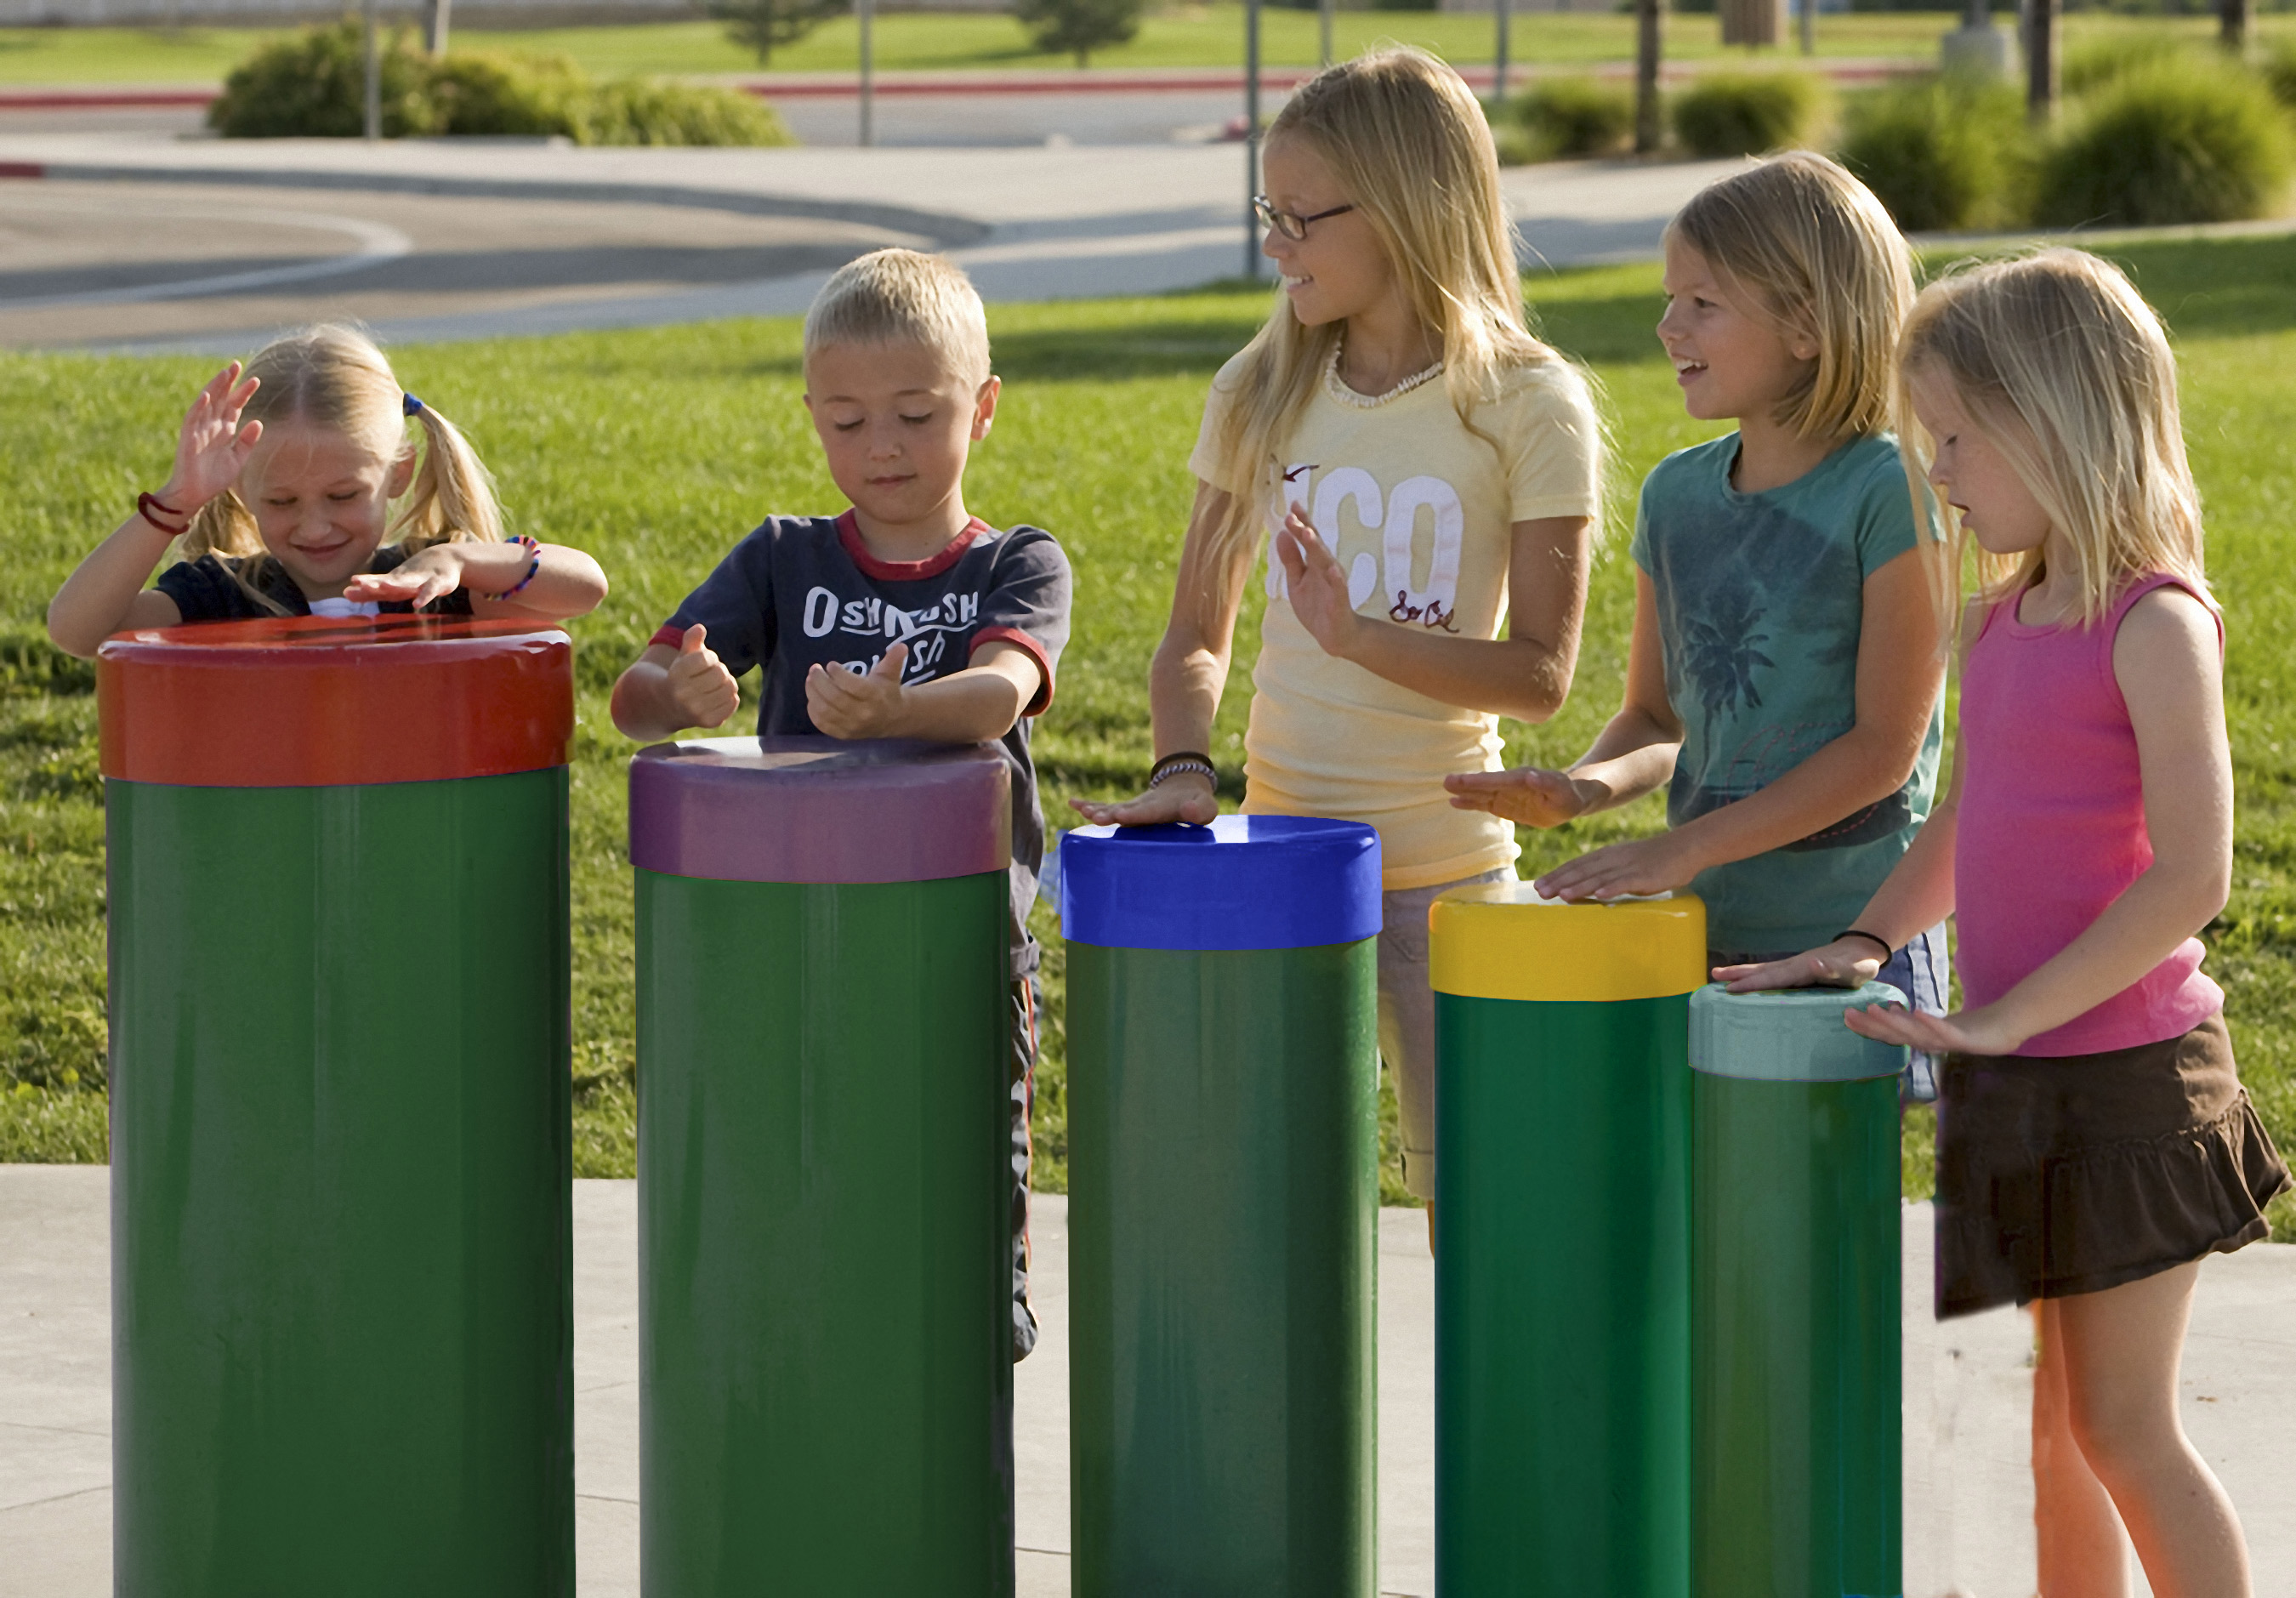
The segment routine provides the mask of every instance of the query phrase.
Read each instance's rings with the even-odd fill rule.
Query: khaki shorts
[[[1456,882],[1382,894],[1382,930],[1378,939],[1378,1026],[1380,1053],[1394,1081],[1400,1112],[1405,1185],[1414,1197],[1431,1201],[1435,1193],[1435,1057],[1432,994],[1428,973],[1429,908],[1435,897],[1453,887],[1518,880],[1511,865]]]

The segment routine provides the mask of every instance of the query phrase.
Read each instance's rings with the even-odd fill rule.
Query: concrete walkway
[[[99,1598],[110,1590],[111,1494],[107,1171],[101,1168],[0,1167],[0,1598]],[[1906,1211],[1905,1415],[1906,1593],[1916,1598],[2014,1598],[2033,1591],[2032,1502],[2022,1437],[2030,1382],[2026,1319],[2007,1310],[1939,1325],[1929,1315],[1930,1233],[1925,1205]],[[2258,1598],[2296,1598],[2296,1512],[2284,1464],[2296,1405],[2296,1247],[2259,1245],[2206,1265],[2183,1376],[2187,1427],[2242,1508],[2255,1555]],[[634,1598],[637,1592],[637,1381],[635,1187],[627,1181],[575,1184],[578,1550],[580,1598]],[[1420,1213],[1394,1209],[1381,1216],[1380,1504],[1382,1589],[1427,1598],[1433,1589],[1432,1274]],[[1066,1201],[1040,1197],[1035,1223],[1041,1345],[1016,1373],[1020,1598],[1065,1598],[1069,1592]]]
[[[750,276],[685,288],[664,283],[636,258],[574,296],[558,291],[584,244],[578,227],[562,240],[548,283],[521,283],[521,207],[599,208],[597,248],[621,247],[634,206],[663,213],[662,245],[678,245],[677,218],[715,215],[789,225],[783,247],[833,245],[849,255],[893,239],[949,251],[993,301],[1162,293],[1242,274],[1246,261],[1243,156],[1238,146],[1131,145],[1047,149],[609,150],[447,142],[176,141],[132,135],[9,135],[0,127],[0,179],[112,190],[122,210],[195,191],[214,209],[213,237],[291,193],[295,213],[334,238],[242,263],[251,273],[285,258],[354,255],[397,221],[363,214],[384,199],[463,202],[472,214],[450,249],[478,273],[462,291],[436,294],[427,314],[406,314],[407,283],[438,277],[436,253],[418,247],[283,293],[277,282],[218,287],[210,260],[144,255],[137,321],[104,337],[86,332],[73,297],[43,278],[13,284],[10,240],[0,235],[0,343],[234,353],[277,324],[331,315],[364,316],[387,340],[438,340],[801,313],[830,268],[760,265]],[[1654,256],[1665,222],[1692,192],[1742,163],[1567,162],[1509,170],[1505,192],[1535,257],[1557,266]],[[70,219],[40,225],[11,217],[33,242],[70,254]]]

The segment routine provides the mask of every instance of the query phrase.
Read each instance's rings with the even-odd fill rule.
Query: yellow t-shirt
[[[1558,359],[1507,372],[1497,394],[1473,413],[1481,438],[1461,422],[1440,377],[1379,401],[1351,394],[1330,373],[1308,405],[1283,454],[1285,478],[1269,504],[1264,531],[1279,527],[1290,503],[1300,501],[1346,571],[1358,613],[1475,639],[1496,639],[1505,620],[1513,522],[1599,514],[1600,430],[1589,392],[1578,369]],[[1303,815],[1365,822],[1381,834],[1385,889],[1395,891],[1455,881],[1508,865],[1520,854],[1509,822],[1449,806],[1442,778],[1502,766],[1497,717],[1442,703],[1324,652],[1291,611],[1280,563],[1267,561],[1266,615],[1246,741],[1247,813]],[[1235,383],[1233,360],[1215,379],[1191,467],[1203,481],[1234,491],[1216,460],[1216,426]]]

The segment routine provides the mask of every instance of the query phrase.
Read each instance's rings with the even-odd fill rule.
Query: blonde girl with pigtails
[[[505,537],[491,477],[457,428],[402,388],[379,348],[357,329],[326,324],[286,336],[218,373],[195,397],[180,430],[174,471],[68,578],[48,610],[49,635],[59,648],[86,659],[118,630],[273,616],[423,612],[559,619],[589,612],[606,594],[606,580],[597,563],[582,551]],[[145,587],[170,542],[181,538],[181,559]]]
[[[1386,48],[1330,69],[1298,90],[1269,128],[1258,210],[1283,283],[1268,324],[1215,378],[1191,466],[1200,480],[1150,692],[1157,761],[1144,793],[1122,803],[1077,805],[1095,824],[1208,823],[1217,812],[1211,741],[1240,607],[1265,535],[1267,596],[1246,744],[1244,811],[1363,821],[1380,832],[1385,890],[1379,956],[1380,1045],[1401,1103],[1406,1186],[1423,1200],[1434,1195],[1432,1007],[1426,967],[1427,904],[1447,886],[1512,878],[1518,848],[1510,823],[1448,805],[1444,778],[1501,766],[1500,716],[1544,722],[1562,705],[1573,676],[1600,495],[1602,435],[1586,375],[1530,332],[1490,135],[1480,106],[1456,72],[1419,50]]]

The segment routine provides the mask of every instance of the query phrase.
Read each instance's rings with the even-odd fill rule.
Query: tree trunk
[[[2059,0],[2026,0],[2025,41],[2028,66],[2028,119],[2037,126],[2047,123],[2053,118],[2059,94]]]
[[[2236,55],[2244,55],[2251,28],[2254,0],[2219,0],[2220,44],[2224,49]]]
[[[1662,38],[1662,0],[1636,0],[1637,31],[1635,148],[1637,153],[1656,152],[1661,142],[1660,110],[1659,87]]]
[[[1783,0],[1717,0],[1723,45],[1770,48],[1779,43],[1782,34]]]

